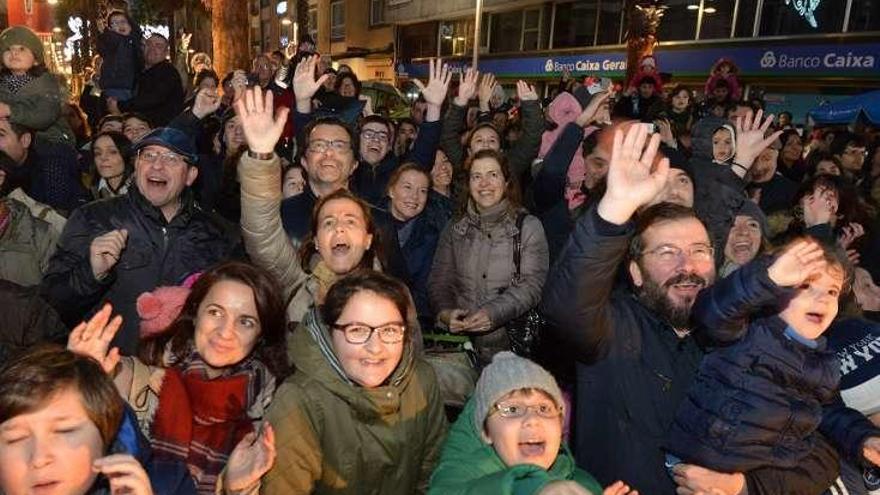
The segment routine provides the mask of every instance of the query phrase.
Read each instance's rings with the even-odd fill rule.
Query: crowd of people
[[[307,39],[294,52],[257,55],[251,66],[218,75],[207,53],[188,55],[186,35],[173,58],[161,33],[145,37],[126,10],[113,10],[102,23],[93,69],[77,102],[68,102],[62,80],[46,69],[42,43],[26,26],[12,26],[0,38],[0,494],[413,494],[872,494],[880,489],[880,299],[880,132],[866,123],[806,128],[788,114],[768,115],[760,98],[749,98],[733,61],[720,59],[699,92],[668,78],[649,55],[618,91],[608,79],[565,73],[543,99],[527,81],[506,90],[493,75],[432,61],[407,118],[391,119],[388,108],[374,105],[349,66],[332,67]]]

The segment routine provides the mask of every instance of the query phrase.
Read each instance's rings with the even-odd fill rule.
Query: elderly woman
[[[429,297],[440,325],[455,333],[464,332],[472,336],[480,365],[485,366],[495,353],[512,348],[504,325],[532,309],[538,304],[549,266],[548,246],[541,222],[519,206],[516,181],[505,156],[497,151],[488,149],[479,151],[464,164],[469,180],[469,195],[460,216],[445,228],[440,238],[428,284]]]
[[[277,464],[263,480],[262,492],[274,494],[347,494],[380,493],[384,495],[424,493],[445,435],[446,421],[438,385],[430,365],[416,355],[413,336],[405,320],[410,304],[406,288],[401,282],[375,271],[361,270],[342,278],[331,287],[321,307],[310,310],[293,335],[288,350],[297,371],[279,388],[268,415],[276,431],[278,457]]]
[[[725,277],[737,269],[751,261],[759,254],[764,251],[767,245],[768,225],[767,219],[757,204],[752,201],[745,201],[734,218],[734,222],[729,231],[724,249],[724,260],[718,275]]]

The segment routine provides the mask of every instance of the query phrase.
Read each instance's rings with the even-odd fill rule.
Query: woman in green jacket
[[[451,429],[443,449],[439,463],[431,479],[429,495],[472,495],[483,494],[512,495],[601,495],[638,495],[623,483],[618,481],[604,490],[591,475],[577,467],[568,449],[562,442],[564,404],[561,392],[553,377],[534,362],[506,351],[495,355],[492,363],[484,369],[472,397]]]
[[[296,370],[277,391],[267,416],[275,431],[276,465],[263,479],[261,493],[284,495],[311,494],[367,494],[386,495],[424,493],[445,435],[446,419],[433,368],[414,354],[413,336],[404,321],[411,302],[405,286],[395,279],[371,270],[359,270],[342,278],[331,286],[322,305],[309,311],[288,341],[288,353]]]

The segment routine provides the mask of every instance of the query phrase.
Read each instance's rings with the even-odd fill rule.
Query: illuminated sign
[[[818,24],[814,14],[822,0],[785,0],[786,5],[790,5],[793,9],[809,23],[812,28],[817,28]]]

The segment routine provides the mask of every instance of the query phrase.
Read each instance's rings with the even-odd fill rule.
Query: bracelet
[[[748,167],[747,169],[744,165],[734,162],[733,161],[731,167],[739,167],[744,173],[748,173]]]
[[[256,152],[248,149],[247,153],[248,157],[253,159],[260,160],[271,160],[274,156],[274,152],[262,153]]]

